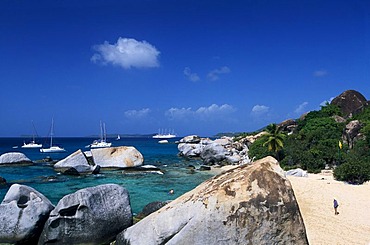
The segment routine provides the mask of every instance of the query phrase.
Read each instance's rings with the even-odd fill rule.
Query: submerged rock
[[[132,224],[132,215],[128,191],[124,188],[116,184],[107,184],[83,189],[69,195],[63,197],[58,203],[54,210],[51,212],[40,237],[39,244],[105,244],[113,241],[117,234]]]
[[[0,176],[0,186],[1,186],[4,185],[2,186],[6,185],[6,179]]]
[[[3,165],[32,165],[33,163],[25,154],[18,152],[8,152],[10,153],[5,153],[0,156],[0,166]]]
[[[0,205],[0,243],[34,244],[36,244],[43,228],[43,226],[47,219],[50,212],[54,207],[48,199],[42,194],[30,187],[17,184],[13,184],[5,196],[4,199]]]
[[[155,244],[165,244],[169,245],[188,244],[198,245],[211,244],[308,244],[304,224],[290,183],[284,176],[284,172],[274,158],[267,157],[256,162],[252,165],[246,165],[235,168],[212,178],[153,213],[136,224],[128,228],[117,236],[116,244],[144,245]]]

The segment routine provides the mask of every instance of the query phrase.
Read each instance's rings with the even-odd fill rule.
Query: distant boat
[[[53,138],[54,122],[52,118],[52,121],[50,135],[50,147],[48,148],[42,148],[41,147],[40,152],[45,153],[53,153],[63,152],[67,151],[63,148],[59,146],[55,145],[53,147]]]
[[[41,148],[42,146],[42,144],[40,144],[36,143],[35,138],[35,133],[37,136],[37,133],[34,125],[32,121],[33,128],[33,132],[32,139],[29,143],[24,142],[22,146],[20,147],[23,148]]]
[[[121,139],[120,135],[117,135],[117,136],[116,140],[120,140]]]
[[[164,140],[166,139],[162,140],[159,140],[158,143],[163,144],[169,143],[168,140]]]
[[[111,147],[112,143],[108,142],[107,142],[106,138],[106,134],[105,123],[100,122],[100,131],[101,129],[100,139],[98,140],[94,140],[92,144],[90,144],[90,148],[104,148]]]
[[[171,134],[170,132],[166,133],[168,132],[163,132],[163,129],[161,133],[161,130],[159,130],[158,134],[154,135],[153,138],[160,139],[164,139],[175,138],[176,136],[173,131]]]

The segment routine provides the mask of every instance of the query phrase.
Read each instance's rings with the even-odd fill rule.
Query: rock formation
[[[140,166],[143,164],[144,160],[143,155],[134,147],[119,146],[121,147],[98,148],[90,150],[95,164],[101,166],[101,168],[124,168]]]
[[[54,210],[51,212],[40,237],[39,244],[105,244],[111,242],[119,232],[132,225],[132,215],[128,191],[124,188],[115,184],[106,184],[98,186],[82,189],[69,195],[63,197],[58,203]]]
[[[289,181],[284,177],[284,173],[275,159],[271,157],[267,157],[249,165],[241,166],[209,179],[191,191],[183,195],[124,231],[117,236],[116,244],[144,245],[155,244],[179,245],[186,244],[200,245],[207,244],[308,244],[303,221]]]
[[[10,153],[5,153],[0,156],[0,165],[32,165],[33,163],[29,158],[25,156],[25,154],[18,152],[8,152]]]
[[[54,207],[46,197],[31,187],[17,184],[13,184],[8,191],[0,205],[0,243],[36,244],[43,228],[43,226],[47,219],[50,212]]]
[[[361,123],[357,120],[352,120],[354,121],[351,121],[346,125],[345,130],[342,137],[344,142],[345,143],[349,145],[347,146],[351,149],[353,148],[354,144],[355,141],[360,137],[361,137],[360,131],[362,127]]]
[[[336,105],[340,108],[345,118],[351,118],[353,115],[358,113],[362,111],[365,107],[369,105],[369,103],[364,96],[360,93],[354,90],[347,90],[335,98],[331,101],[331,104]]]
[[[234,142],[233,138],[229,137],[223,137],[220,139],[212,140],[208,138],[200,138],[197,136],[192,135],[183,138],[178,145],[179,155],[185,157],[189,158],[200,157],[205,164],[212,165],[237,164],[245,164],[250,162],[247,152],[248,152],[248,147],[246,143],[240,142]]]
[[[72,168],[73,168],[79,173],[91,173],[93,170],[93,168],[89,163],[86,156],[85,155],[81,150],[77,150],[77,151],[73,153],[67,157],[57,162],[54,166],[55,171],[64,172]]]

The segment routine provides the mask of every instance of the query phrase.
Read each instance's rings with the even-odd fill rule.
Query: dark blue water
[[[186,160],[177,156],[178,152],[177,146],[174,142],[179,139],[173,139],[169,140],[169,144],[159,144],[158,139],[146,138],[122,138],[118,142],[115,139],[107,140],[113,143],[113,146],[133,146],[143,154],[144,158],[144,164],[156,166],[165,171],[163,175],[152,173],[128,173],[124,171],[102,171],[100,175],[74,176],[61,175],[54,171],[52,166],[44,163],[38,163],[32,166],[22,167],[0,167],[0,176],[6,179],[8,186],[4,187],[0,187],[0,199],[2,201],[11,184],[16,183],[27,185],[32,187],[42,193],[55,205],[63,196],[74,192],[80,189],[108,183],[113,183],[118,184],[124,187],[129,191],[132,209],[134,213],[138,213],[147,204],[154,201],[164,201],[173,199],[192,189],[213,175],[209,172],[190,171],[188,168],[189,164],[197,166],[202,163],[196,160]],[[20,138],[0,138],[0,154],[8,152],[22,152],[33,161],[39,160],[49,156],[54,160],[60,160],[79,149],[86,150],[85,146],[92,142],[95,138],[56,138],[54,142],[64,147],[67,151],[66,153],[51,153],[53,154],[40,153],[38,149],[24,149],[20,147],[23,143],[24,139]],[[175,195],[169,195],[168,191],[174,189]],[[45,144],[46,139],[39,139],[38,142]],[[12,148],[15,146],[20,146],[17,148]]]

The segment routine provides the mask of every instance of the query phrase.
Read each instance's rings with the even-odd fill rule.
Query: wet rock
[[[6,184],[6,179],[0,176],[0,186],[5,186]]]

